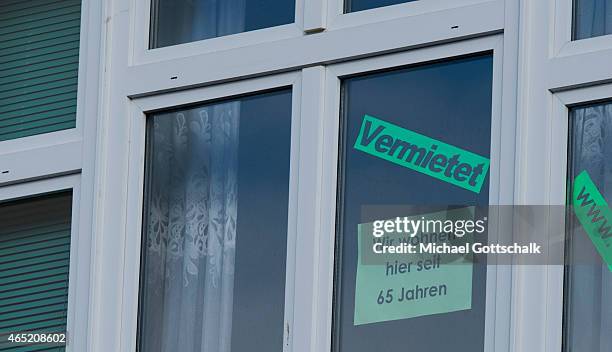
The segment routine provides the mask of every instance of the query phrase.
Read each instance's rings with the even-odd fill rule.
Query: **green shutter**
[[[77,87],[81,0],[0,0],[0,141],[67,129],[75,127],[76,119]]]
[[[0,204],[0,331],[1,341],[6,341],[6,333],[17,332],[62,332],[66,330],[70,243],[71,194],[61,194]],[[6,343],[0,343],[0,351],[16,351],[25,350],[30,351],[49,350],[50,345],[26,346],[10,346]],[[64,347],[52,347],[52,351],[63,351]]]

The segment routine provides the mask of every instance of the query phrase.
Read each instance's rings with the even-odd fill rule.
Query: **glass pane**
[[[41,350],[66,351],[65,347],[59,344],[32,347],[25,343],[7,342],[8,333],[26,332],[39,333],[65,333],[67,326],[67,317],[71,232],[72,192],[62,192],[0,203],[0,334],[2,338],[0,349],[4,351],[33,350]]]
[[[564,351],[569,352],[582,351],[597,352],[612,351],[612,271],[602,262],[594,244],[573,215],[569,220],[567,249],[566,254],[571,265],[566,267],[565,280],[565,292]],[[569,194],[573,195],[575,178],[585,171],[596,187],[598,191],[609,204],[612,199],[612,103],[573,108],[570,112],[570,154],[568,178]],[[592,264],[587,260],[581,260],[577,263],[575,258],[592,258]]]
[[[139,350],[149,352],[252,352],[255,345],[263,351],[282,351],[283,340],[288,207],[291,115],[291,90],[283,90],[169,112],[157,113],[149,117],[145,208],[139,329]]]
[[[417,0],[345,0],[345,11],[346,13],[366,10],[381,7],[410,2]]]
[[[75,128],[77,117],[77,99],[79,67],[80,26],[81,22],[82,0],[0,0],[0,103],[0,141],[10,140]]]
[[[574,12],[573,35],[573,39],[577,40],[600,36],[610,34],[612,34],[612,0],[574,0]]]
[[[366,114],[407,129],[489,158],[491,137],[492,80],[492,54],[474,56],[350,78],[343,81],[341,161],[338,188],[339,193],[337,243],[337,255],[338,267],[335,280],[336,294],[334,300],[334,352],[369,352],[374,351],[397,352],[410,350],[438,352],[455,351],[470,352],[483,351],[485,317],[486,259],[481,260],[480,264],[468,268],[465,286],[473,294],[468,294],[467,303],[472,308],[437,314],[423,314],[414,317],[395,319],[380,318],[376,323],[359,324],[356,315],[358,256],[358,224],[368,221],[383,220],[379,218],[364,219],[362,211],[365,206],[405,205],[426,206],[470,205],[487,205],[489,197],[488,175],[480,175],[483,185],[479,193],[471,191],[395,164],[354,148]],[[408,288],[416,284],[408,275],[400,283]],[[387,275],[384,267],[380,267],[377,278]],[[458,325],[470,328],[457,329]],[[412,214],[393,214],[407,216]]]
[[[150,47],[156,48],[207,39],[287,24],[294,22],[295,0],[152,0],[151,34]]]

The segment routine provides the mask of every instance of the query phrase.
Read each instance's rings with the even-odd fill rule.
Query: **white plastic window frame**
[[[539,117],[537,123],[526,124],[516,132],[524,139],[538,138],[538,152],[528,152],[522,144],[527,155],[521,154],[517,169],[522,171],[527,185],[518,183],[516,204],[538,205],[539,204],[565,206],[566,196],[568,125],[570,99],[565,101],[561,100],[571,98],[571,93],[554,94],[548,91],[546,102],[548,113]],[[562,352],[562,338],[564,275],[564,265],[552,264],[550,265],[534,265],[516,266],[513,281],[514,292],[512,305],[517,308],[512,311],[514,333],[510,350],[553,352]],[[565,232],[565,223],[554,219],[539,219],[547,223],[546,230],[551,236]],[[525,138],[527,134],[532,138]],[[563,250],[562,244],[559,250]]]
[[[521,23],[519,28],[520,48],[518,79],[517,151],[515,204],[540,205],[564,205],[566,188],[568,122],[568,107],[579,102],[589,102],[606,96],[607,85],[612,79],[612,49],[609,35],[571,42],[572,16],[572,0],[548,0],[544,1],[525,1],[520,8]],[[521,351],[534,350],[548,352],[560,352],[562,347],[563,267],[559,265],[515,266],[513,277],[512,327],[511,350]],[[551,222],[548,229],[551,234],[562,232],[564,224]]]
[[[612,34],[576,40],[572,40],[572,35],[574,22],[573,7],[574,0],[554,0],[554,24],[555,28],[554,51],[554,56],[566,56],[586,53],[596,51],[608,50],[612,49]]]
[[[282,26],[150,50],[148,48],[149,0],[131,0],[114,7],[109,17],[118,37],[118,44],[126,55],[125,61],[127,80],[124,88],[126,95],[133,97],[147,94],[251,77],[268,72],[284,72],[346,60],[350,58],[385,53],[504,31],[506,9],[513,6],[514,0],[426,0],[344,15],[336,14],[330,6],[339,0],[308,0],[296,6],[296,24],[297,30]],[[359,45],[347,45],[347,43],[359,43]]]
[[[319,277],[320,264],[310,258],[319,255],[321,248],[310,243],[313,238],[319,238],[321,195],[321,187],[330,181],[331,174],[323,174],[324,139],[332,137],[328,134],[323,135],[323,123],[332,116],[324,112],[324,103],[334,96],[324,90],[327,65],[367,59],[384,61],[388,55],[401,52],[407,55],[418,55],[429,50],[438,51],[442,57],[445,48],[458,48],[476,41],[463,38],[488,37],[503,31],[503,92],[501,105],[492,105],[503,111],[503,133],[513,133],[516,101],[516,63],[518,56],[518,2],[499,0],[386,21],[383,17],[379,21],[280,40],[214,51],[194,47],[189,53],[166,53],[149,62],[135,61],[135,41],[143,32],[136,36],[134,26],[146,27],[137,16],[149,16],[144,12],[135,12],[135,1],[112,0],[106,8],[108,52],[99,129],[105,132],[99,134],[95,160],[96,174],[93,227],[94,237],[92,276],[92,297],[89,351],[133,351],[136,339],[136,307],[126,304],[138,298],[133,279],[138,275],[137,260],[131,257],[139,254],[141,214],[136,209],[141,209],[142,175],[141,161],[133,151],[142,140],[142,136],[134,135],[144,111],[153,111],[139,107],[142,102],[156,101],[158,109],[169,108],[181,103],[165,97],[190,97],[191,101],[206,101],[206,95],[193,96],[194,92],[213,92],[231,87],[247,87],[253,82],[291,74],[301,74],[301,83],[294,86],[294,99],[300,95],[300,144],[309,143],[301,149],[298,164],[292,163],[291,168],[299,170],[297,197],[298,211],[296,243],[297,249],[295,275],[305,279],[295,281],[294,326],[289,326],[288,342],[293,351],[318,352],[330,331],[323,330],[327,318],[311,300],[324,302],[328,296],[318,295],[331,285],[333,276],[324,270]],[[305,4],[304,19],[316,33],[318,20],[327,10],[326,0],[307,0]],[[514,163],[514,148],[507,146],[500,151],[506,166]],[[509,333],[509,324],[498,319],[495,326],[496,331]],[[512,187],[500,188],[500,199],[509,199],[513,193]],[[515,176],[510,169],[499,174],[505,184]],[[498,298],[498,316],[508,313],[510,305],[502,305]],[[498,267],[498,278],[506,275],[512,269]],[[502,336],[496,336],[495,346],[508,342]],[[458,32],[449,23],[465,23]],[[499,292],[509,294],[509,286]],[[221,96],[234,94],[229,90]]]
[[[72,190],[71,242],[70,247],[69,282],[67,316],[67,340],[66,351],[71,352],[86,351],[88,332],[87,328],[89,307],[89,264],[91,239],[88,231],[82,231],[80,216],[81,194],[80,175],[65,176],[23,183],[0,188],[0,202],[22,199],[34,199],[39,196],[59,191]]]
[[[551,145],[551,157],[553,169],[560,169],[560,173],[550,173],[551,194],[557,203],[566,199],[567,189],[567,171],[570,152],[568,144],[570,137],[570,112],[573,107],[600,102],[609,102],[612,98],[612,84],[604,84],[565,91],[554,94],[552,110],[553,114],[552,123],[553,137]],[[549,344],[553,346],[552,351],[561,351],[564,338],[563,318],[562,314],[565,308],[563,298],[556,295],[551,303],[553,307],[550,311],[549,317],[550,325]],[[550,273],[550,289],[564,292],[564,285],[554,286],[564,282],[565,278],[563,267],[556,266]]]
[[[523,339],[519,339],[519,346],[533,348],[545,352],[562,352],[563,334],[563,318],[564,304],[563,300],[564,286],[564,265],[550,265],[537,267],[524,267],[520,269],[518,286],[522,288],[518,296],[520,306],[531,312],[525,319],[519,322],[524,330]],[[575,106],[608,100],[612,99],[612,84],[603,84],[562,91],[555,93],[550,93],[550,113],[542,126],[545,131],[533,126],[533,133],[539,133],[546,134],[547,143],[542,143],[542,156],[548,160],[544,164],[544,178],[534,182],[540,183],[543,193],[547,199],[547,204],[556,205],[565,205],[567,191],[568,145],[569,137],[570,109]],[[549,233],[564,233],[565,223],[555,223],[549,225]],[[534,159],[526,158],[525,163],[535,162]],[[535,197],[542,197],[542,194],[536,194]],[[534,334],[526,333],[535,330]]]
[[[474,12],[488,11],[493,8],[503,8],[504,4],[504,0],[421,0],[381,7],[361,11],[344,13],[345,0],[327,0],[327,15],[329,19],[327,28],[331,30],[335,29],[358,26],[369,23],[394,20],[405,17],[412,18],[416,16],[441,12],[454,13],[448,10],[454,10]],[[463,26],[469,26],[471,23],[460,21],[453,21],[453,16],[449,16],[448,21],[441,21],[436,24],[445,29],[451,29],[459,35],[461,34]]]
[[[127,212],[125,227],[126,238],[124,242],[115,244],[114,250],[124,255],[123,264],[116,274],[123,278],[120,290],[121,324],[120,351],[136,351],[137,339],[140,263],[142,232],[143,197],[145,164],[146,119],[148,114],[187,105],[228,98],[285,87],[292,89],[291,143],[290,162],[288,216],[287,251],[285,291],[285,317],[284,325],[278,328],[284,332],[283,351],[291,351],[294,317],[295,266],[298,212],[303,211],[297,201],[298,193],[303,192],[302,180],[308,180],[302,173],[309,172],[297,166],[304,153],[309,153],[310,142],[307,136],[302,136],[301,124],[314,117],[301,115],[302,90],[300,73],[296,72],[230,83],[132,100],[127,124],[130,132],[129,165],[129,178],[127,186]]]
[[[538,55],[538,51],[547,49],[548,61],[546,69],[548,77],[548,88],[552,90],[564,89],[608,81],[612,75],[612,66],[608,64],[612,59],[612,34],[579,40],[572,40],[573,16],[573,0],[549,0],[527,6],[535,6],[531,12],[533,20],[538,21],[532,31],[539,34],[534,35],[538,41],[544,45],[534,50],[533,54]],[[573,66],[572,70],[566,69]]]
[[[505,177],[514,174],[514,119],[512,96],[502,97],[501,91],[510,87],[502,83],[503,42],[501,34],[461,42],[333,65],[326,67],[316,67],[304,71],[303,84],[305,90],[315,88],[320,91],[319,95],[310,96],[309,104],[302,102],[306,117],[318,112],[321,117],[318,123],[311,125],[308,129],[314,150],[307,162],[315,167],[309,173],[320,176],[310,180],[311,187],[315,187],[316,192],[310,192],[299,197],[299,204],[307,209],[315,209],[314,213],[300,213],[298,233],[312,234],[312,236],[298,236],[300,250],[296,258],[296,277],[301,278],[296,286],[296,310],[302,319],[295,319],[294,340],[294,352],[331,351],[334,272],[334,250],[336,214],[336,199],[341,80],[345,76],[481,52],[492,51],[494,59],[491,147],[491,179],[490,204],[511,204],[513,195],[513,177]],[[490,265],[487,270],[485,351],[508,351],[510,331],[510,295],[511,271],[509,267]]]
[[[95,144],[96,138],[95,131],[98,112],[98,99],[99,89],[98,85],[100,73],[100,47],[102,7],[101,1],[95,0],[82,0],[78,74],[76,124],[75,128],[9,140],[0,142],[0,186],[49,176],[74,172],[82,169],[82,158],[83,152],[90,152]],[[85,140],[91,144],[85,146]]]
[[[340,87],[340,78],[350,74],[406,65],[491,50],[494,56],[494,86],[491,179],[498,183],[492,184],[491,204],[509,204],[513,195],[511,180],[503,175],[513,174],[514,119],[512,115],[512,96],[501,97],[502,89],[511,89],[512,82],[502,85],[503,42],[501,35],[492,36],[379,57],[348,62],[327,67],[319,66],[305,68],[299,73],[289,73],[134,99],[130,104],[130,119],[127,128],[130,132],[127,195],[126,234],[124,247],[117,243],[113,250],[125,254],[122,266],[121,320],[124,324],[121,331],[121,351],[134,351],[136,342],[139,258],[135,253],[140,253],[144,164],[145,117],[147,113],[192,103],[233,96],[279,86],[293,85],[293,105],[290,207],[290,229],[294,229],[295,235],[289,234],[287,276],[285,350],[297,352],[328,350],[331,346],[331,319],[333,279],[333,242],[335,237],[336,181]],[[506,351],[509,333],[510,272],[507,267],[491,266],[488,272],[486,350]]]
[[[141,64],[200,54],[237,48],[302,36],[304,31],[303,27],[304,19],[303,12],[305,0],[295,0],[295,19],[293,23],[223,36],[158,48],[149,48],[151,25],[151,11],[153,0],[132,0],[134,8],[134,15],[133,64]]]

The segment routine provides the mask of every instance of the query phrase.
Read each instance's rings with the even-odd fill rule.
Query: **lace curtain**
[[[141,318],[141,352],[230,352],[231,346],[232,316],[237,209],[238,135],[240,102],[232,102],[179,112],[157,115],[153,119],[152,137],[149,160],[149,179],[145,266],[142,304],[146,307]]]
[[[612,34],[612,0],[574,0],[575,15],[574,32],[575,39],[582,39],[604,35],[608,34]]]
[[[603,352],[612,351],[612,286],[612,274],[605,265],[595,267],[587,265],[574,265],[569,272],[570,289],[568,313],[571,322],[568,333],[570,338],[569,351],[582,351]],[[572,115],[573,133],[572,159],[574,176],[586,169],[602,194],[610,203],[612,199],[612,104],[607,104],[575,109]],[[581,231],[575,231],[572,240],[572,251],[580,251],[586,248],[597,255],[586,234]]]

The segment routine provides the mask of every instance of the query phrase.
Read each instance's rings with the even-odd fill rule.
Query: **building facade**
[[[510,205],[567,205],[578,175],[586,170],[604,199],[612,193],[612,0],[87,0],[1,0],[0,9],[0,333],[68,331],[67,351],[227,351],[358,352],[374,350],[603,352],[612,350],[612,276],[605,263],[583,268],[559,265],[486,265],[469,269],[469,309],[441,310],[404,319],[366,318],[356,312],[360,293],[357,230],[364,206],[393,204]],[[486,157],[488,169],[446,167],[455,185],[359,151],[356,142],[368,136],[366,119],[406,129]],[[565,255],[581,250],[600,258],[583,231],[567,231]],[[379,141],[375,148],[393,155],[391,142]],[[551,222],[545,229],[555,231],[567,225]]]

